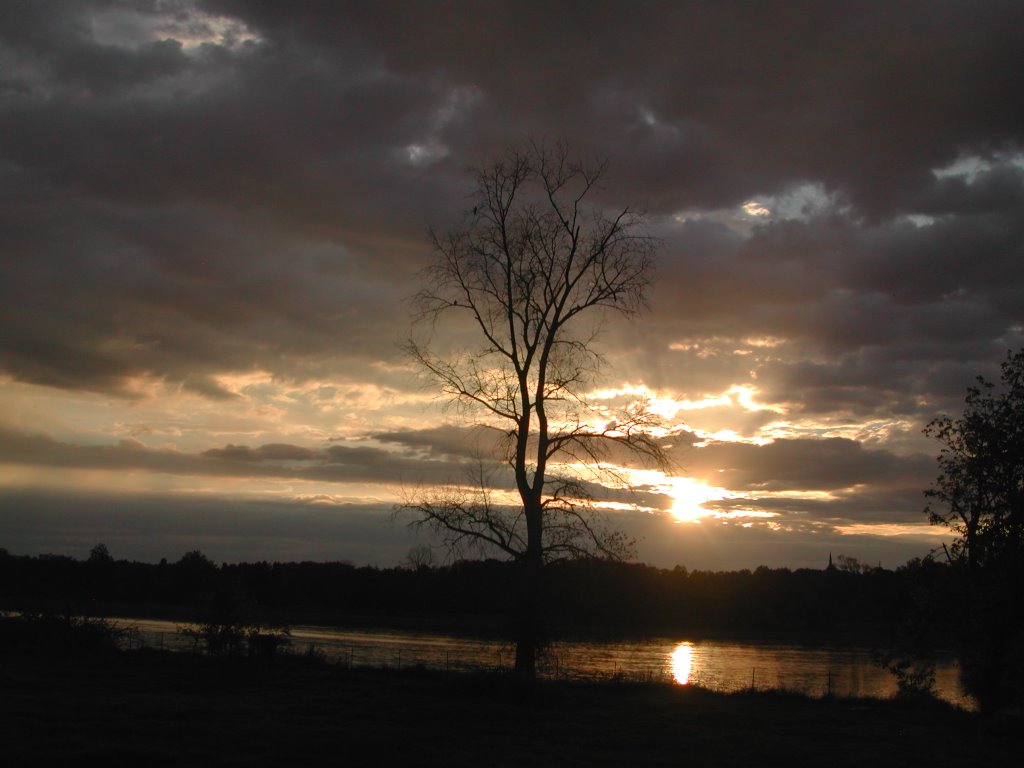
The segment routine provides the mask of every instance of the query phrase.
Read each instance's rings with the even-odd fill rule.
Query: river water
[[[700,640],[691,642],[683,638],[653,638],[627,641],[559,642],[548,651],[542,665],[542,675],[570,679],[605,679],[648,680],[698,686],[724,692],[757,689],[784,689],[813,695],[890,697],[897,692],[895,678],[874,662],[869,648],[829,648]],[[509,643],[430,633],[387,631],[356,631],[314,626],[292,626],[290,631],[291,649],[294,653],[312,652],[353,666],[420,667],[458,671],[511,668],[515,651]],[[143,645],[174,650],[191,650],[195,641],[180,632],[182,625],[166,621],[121,618],[116,622],[134,626]],[[936,665],[936,692],[941,698],[965,708],[974,708],[974,702],[959,690],[955,661],[947,658]]]

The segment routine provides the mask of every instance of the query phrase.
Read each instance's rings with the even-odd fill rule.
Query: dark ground
[[[505,677],[448,675],[417,670],[349,670],[297,655],[265,661],[146,651],[123,652],[14,647],[0,647],[0,742],[5,765],[76,763],[95,757],[110,765],[300,765],[315,761],[349,765],[560,766],[710,765],[719,766],[810,765],[847,766],[950,766],[1015,764],[1023,748],[1020,717],[989,720],[934,702],[915,703],[869,700],[816,700],[781,693],[723,694],[676,686],[611,682],[595,684],[543,683],[525,692]]]

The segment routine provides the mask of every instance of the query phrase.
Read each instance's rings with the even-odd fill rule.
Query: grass
[[[484,674],[461,675],[421,670],[348,669],[313,657],[285,655],[272,661],[143,650],[119,653],[100,648],[76,654],[55,653],[53,646],[7,642],[0,644],[0,736],[5,762],[11,765],[96,758],[119,764],[130,760],[151,765],[293,765],[322,760],[350,765],[471,766],[551,765],[566,766],[675,765],[743,766],[825,764],[836,766],[1010,764],[1021,752],[1018,724],[989,721],[938,702],[915,703],[860,699],[815,699],[779,692],[719,694],[697,688],[633,682],[576,683],[545,682],[524,690],[506,675]]]

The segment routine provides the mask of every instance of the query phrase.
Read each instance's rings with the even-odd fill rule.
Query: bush
[[[0,646],[23,651],[58,652],[64,655],[73,655],[115,652],[134,643],[139,634],[135,626],[119,626],[106,619],[66,614],[60,615],[27,612],[20,615],[0,618]]]
[[[932,658],[922,657],[914,653],[893,651],[876,654],[876,661],[895,677],[898,689],[897,696],[901,698],[935,698],[935,663]]]
[[[272,659],[290,644],[290,630],[285,627],[271,627],[267,625],[228,621],[222,622],[212,620],[198,624],[179,628],[180,633],[193,639],[193,648],[214,656],[247,656],[251,658]]]

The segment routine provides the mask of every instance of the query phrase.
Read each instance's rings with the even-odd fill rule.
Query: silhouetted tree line
[[[404,617],[457,627],[463,619],[500,630],[508,612],[494,596],[509,594],[515,578],[514,564],[492,560],[460,561],[451,565],[396,568],[357,567],[344,562],[313,562],[216,564],[196,550],[175,561],[153,564],[116,560],[100,544],[84,562],[66,556],[14,556],[0,550],[0,609],[36,609],[40,605],[86,612],[101,605],[136,605],[143,611],[179,616],[193,608],[198,614],[219,602],[281,617],[310,616],[341,623],[354,616],[387,622]],[[761,568],[728,572],[690,571],[685,568],[661,569],[646,565],[592,560],[551,565],[543,607],[551,629],[558,634],[575,631],[630,635],[687,632],[774,633],[810,641],[890,633],[912,612],[920,614],[929,601],[921,596],[946,592],[951,568],[930,560],[915,560],[895,570],[866,567],[851,558],[841,558],[839,567],[816,569]]]

